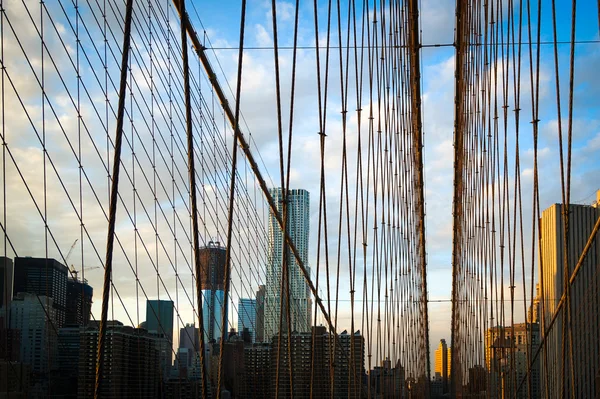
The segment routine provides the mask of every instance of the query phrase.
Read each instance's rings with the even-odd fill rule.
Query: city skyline
[[[51,394],[77,379],[73,364],[80,337],[100,326],[98,344],[90,332],[88,351],[96,350],[102,376],[107,338],[116,333],[124,346],[137,335],[150,347],[156,344],[165,393],[168,381],[198,379],[230,387],[250,341],[266,343],[251,356],[266,357],[266,345],[292,348],[294,332],[302,342],[316,325],[336,334],[335,345],[360,333],[369,383],[391,390],[403,379],[402,395],[434,378],[440,339],[452,350],[441,350],[450,378],[442,378],[442,390],[457,395],[532,390],[531,374],[523,372],[539,340],[540,380],[550,395],[596,395],[598,317],[598,225],[600,158],[599,79],[598,4],[590,0],[535,3],[458,1],[340,2],[333,8],[322,2],[267,2],[169,1],[39,2],[23,0],[0,10],[1,101],[0,268],[0,360],[26,358],[37,365],[14,368],[42,393],[39,371],[57,376]],[[44,367],[21,344],[45,351]],[[291,252],[281,235],[281,224],[289,226]],[[219,355],[227,359],[225,369],[211,367]],[[283,265],[289,266],[289,292],[284,278]]]

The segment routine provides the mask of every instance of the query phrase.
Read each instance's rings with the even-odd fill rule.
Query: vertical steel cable
[[[204,332],[202,296],[201,283],[199,237],[196,180],[194,146],[193,132],[190,97],[190,84],[188,56],[187,33],[187,19],[181,18],[180,24],[181,28],[181,43],[182,53],[184,88],[184,92],[186,111],[186,126],[188,154],[189,181],[192,225],[194,262],[196,277],[196,286],[198,317],[200,341],[200,352],[199,356],[202,382],[202,397],[206,398],[208,394],[207,378],[206,373]],[[174,0],[178,9],[179,15],[187,15],[185,9],[185,0]]]
[[[239,121],[241,94],[244,44],[246,4],[246,0],[242,0],[241,12],[239,44],[237,78],[237,85],[235,101],[235,106],[234,135],[232,143],[232,162],[229,201],[229,202],[225,266],[224,281],[224,301],[223,308],[226,309],[229,301],[229,294],[231,267],[231,250],[233,221],[234,215],[235,186],[237,166],[237,155],[239,128]],[[220,342],[220,350],[218,366],[218,373],[216,399],[221,398],[221,388],[223,380],[223,358],[225,342],[225,334],[227,322],[227,312],[224,310],[222,314],[221,326],[222,334]],[[182,29],[182,37],[186,34]]]
[[[127,72],[131,35],[131,24],[133,9],[133,0],[127,0],[126,6],[125,25],[123,40],[121,71],[119,91],[119,99],[115,139],[112,180],[110,195],[110,204],[106,256],[104,278],[101,317],[98,338],[98,345],[96,369],[96,378],[94,390],[94,398],[99,398],[104,364],[105,348],[105,340],[108,309],[108,304],[112,275],[112,268],[113,248],[116,217],[119,175],[121,158],[121,146],[123,131],[123,119],[125,104],[125,95],[127,84]]]

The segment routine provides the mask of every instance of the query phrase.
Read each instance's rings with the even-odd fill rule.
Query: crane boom
[[[78,240],[79,239],[75,239],[75,240],[69,250],[65,258],[64,257],[65,264],[66,262],[68,266],[68,260],[70,257],[73,251]]]

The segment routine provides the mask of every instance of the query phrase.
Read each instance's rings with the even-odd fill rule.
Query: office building
[[[53,301],[53,307],[56,311],[56,330],[62,327],[65,322],[66,314],[67,280],[68,268],[54,259],[23,257],[16,257],[14,260],[14,284],[13,293],[15,295],[21,292],[50,297]]]
[[[205,247],[200,248],[200,279],[203,301],[202,305],[204,334],[204,339],[206,343],[216,341],[222,337],[227,337],[228,325],[222,326],[223,315],[225,315],[225,320],[228,320],[228,301],[225,297],[224,290],[225,265],[226,249],[220,246],[220,242],[211,242]]]
[[[256,318],[257,313],[256,308],[256,300],[254,299],[240,298],[238,302],[238,323],[237,327],[239,332],[242,333],[244,329],[248,329],[250,337],[252,343],[256,342],[256,327],[257,323]]]
[[[435,374],[439,373],[442,379],[443,391],[445,393],[449,392],[450,387],[451,369],[451,348],[447,346],[445,339],[441,339],[438,347],[435,351]]]
[[[392,367],[391,359],[387,358],[381,361],[381,366],[376,366],[370,371],[369,376],[371,387],[371,392],[375,393],[374,397],[389,399],[396,398],[415,397],[410,395],[405,395],[406,391],[406,379],[404,367],[401,365],[399,359],[396,363],[394,367]]]
[[[492,397],[532,398],[533,399],[540,398],[540,362],[538,357],[531,370],[531,394],[528,393],[528,382],[526,378],[530,363],[528,361],[528,350],[531,357],[537,350],[540,343],[539,324],[519,323],[512,326],[501,327],[494,327],[487,330],[485,339],[486,347],[486,365],[489,377],[489,389]],[[471,375],[469,375],[469,383],[473,386],[477,386],[481,389],[481,381],[471,381]],[[473,373],[478,373],[473,378],[478,375],[481,379],[481,372],[477,370]]]
[[[269,222],[268,233],[269,241],[267,258],[265,312],[265,340],[269,341],[279,331],[280,311],[287,308],[287,304],[281,302],[287,297],[282,293],[281,284],[285,237],[272,210],[269,214]],[[310,223],[310,199],[308,191],[301,189],[289,190],[287,197],[281,188],[275,188],[270,190],[279,214],[283,216],[283,200],[287,201],[287,227],[289,235],[296,248],[303,263],[309,273],[308,260],[309,227]],[[304,276],[291,250],[289,250],[287,260],[289,273],[291,328],[291,332],[310,332],[311,321],[309,309],[310,292]],[[284,323],[287,324],[287,318],[283,317]],[[284,332],[289,329],[284,324]]]
[[[195,357],[199,352],[200,347],[199,342],[199,331],[194,324],[187,324],[182,328],[180,329],[179,340],[179,347],[176,356],[176,363],[175,365],[178,371],[180,379],[181,377],[187,378],[189,370],[192,367]]]
[[[107,327],[106,334],[104,363],[101,378],[100,397],[109,398],[144,397],[144,398],[159,397],[159,389],[161,385],[161,369],[156,335],[142,329],[124,326],[119,321],[109,321]],[[99,323],[91,322],[81,336],[80,347],[78,397],[87,398],[94,396],[94,390]]]
[[[186,348],[190,350],[190,351],[194,351],[198,352],[200,348],[199,343],[199,331],[195,324],[187,324],[182,328],[180,329],[179,342],[179,348]]]
[[[563,378],[562,367],[564,360],[566,371],[572,366],[575,371],[571,382],[571,373],[564,373],[565,396],[588,397],[595,397],[600,391],[597,380],[600,370],[600,335],[600,296],[596,294],[600,291],[600,275],[598,271],[600,263],[600,235],[597,235],[570,289],[572,350],[572,360],[568,349],[566,357],[562,355],[563,323],[567,314],[568,305],[563,307],[546,339],[548,370],[544,370],[544,361],[541,362],[541,375],[548,374],[548,383],[543,383],[542,396],[546,396],[545,388],[549,397],[557,397],[562,395]],[[564,292],[565,280],[565,265],[563,209],[562,204],[554,204],[542,212],[540,237],[539,262],[541,331],[545,333]],[[597,193],[597,201],[592,205],[569,205],[569,218],[567,263],[569,279],[589,238],[594,226],[600,215],[600,189]]]
[[[53,394],[65,398],[73,398],[77,397],[78,390],[79,358],[81,336],[84,331],[84,327],[80,326],[74,326],[70,327],[64,327],[59,330],[58,335],[58,365],[59,367],[57,375],[52,378],[53,385],[52,390]]]
[[[174,306],[172,301],[168,300],[148,300],[146,308],[146,327],[149,332],[155,334],[157,338],[156,342],[159,347],[161,368],[163,371],[163,377],[166,378],[172,363],[173,343],[173,322]]]
[[[67,282],[66,305],[65,326],[84,326],[89,323],[91,316],[91,311],[93,292],[93,288],[87,284],[87,281],[77,280],[73,278],[68,278]]]
[[[256,333],[255,338],[256,342],[265,342],[264,329],[265,305],[266,290],[265,285],[260,285],[256,293]]]
[[[5,257],[0,257],[0,308],[6,305],[6,308],[10,308],[10,303],[12,299],[13,293],[13,275],[14,267],[12,259]],[[0,324],[0,328],[3,328],[2,324]]]
[[[20,330],[20,361],[30,366],[32,371],[39,374],[47,374],[50,370],[58,369],[57,348],[57,335],[53,325],[57,324],[57,312],[52,298],[28,293],[21,292],[14,297],[11,306],[10,329]]]

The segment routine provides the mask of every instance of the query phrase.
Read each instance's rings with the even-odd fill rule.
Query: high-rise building
[[[265,305],[265,301],[266,289],[264,285],[260,285],[256,294],[256,342],[265,342],[264,329]]]
[[[240,298],[238,304],[238,324],[237,328],[241,335],[245,328],[248,329],[252,343],[256,342],[256,328],[257,322],[256,317],[257,313],[256,308],[256,300],[254,299]]]
[[[271,353],[271,397],[275,397],[275,386],[277,369],[275,365],[279,364],[279,394],[287,398],[290,394],[289,366],[291,365],[293,372],[294,396],[320,398],[362,398],[364,370],[364,340],[359,331],[351,335],[345,331],[339,335],[336,343],[335,337],[322,326],[313,326],[310,332],[292,332],[291,337],[291,363],[288,359],[288,338],[286,333],[281,335],[281,353],[278,360],[277,348],[279,344],[279,334],[273,337]],[[335,368],[333,369],[334,383],[331,385],[331,360]]]
[[[530,323],[540,323],[540,313],[541,309],[540,304],[540,286],[538,282],[536,285],[536,295],[533,300],[533,302],[528,309],[527,320]]]
[[[172,301],[168,300],[148,300],[146,308],[146,327],[148,332],[156,334],[157,338],[156,343],[159,347],[160,362],[164,378],[168,375],[172,363],[173,343],[173,322],[174,306]]]
[[[269,236],[268,259],[266,279],[265,318],[265,340],[269,340],[279,331],[280,311],[287,308],[286,304],[281,302],[286,298],[282,295],[281,284],[285,236],[281,230],[274,214],[270,211],[269,218]],[[287,197],[281,188],[269,189],[278,211],[283,217],[283,200],[287,201],[287,223],[288,233],[298,252],[301,260],[309,273],[308,260],[309,227],[310,223],[310,199],[308,191],[301,189],[289,189]],[[309,332],[311,324],[309,308],[310,304],[310,290],[303,274],[291,250],[289,250],[287,258],[289,273],[291,332]],[[282,319],[287,321],[286,316]],[[286,332],[287,327],[283,326]]]
[[[449,385],[451,373],[451,348],[447,346],[445,339],[441,339],[438,347],[435,351],[435,374],[439,373],[442,378],[443,392],[445,393],[449,392]]]
[[[0,308],[2,308],[5,304],[7,309],[10,308],[10,303],[12,299],[13,293],[13,275],[14,267],[12,259],[5,257],[0,257]],[[0,323],[0,328],[4,327]]]
[[[100,397],[110,398],[145,397],[149,398],[160,397],[159,393],[161,369],[156,335],[142,329],[124,326],[118,321],[109,321],[106,332],[105,351],[103,371],[100,388]],[[78,398],[88,398],[94,396],[94,390],[96,367],[96,358],[98,342],[98,322],[91,322],[81,336],[79,359]]]
[[[186,324],[185,327],[180,329],[179,342],[179,348],[186,348],[190,350],[190,351],[194,351],[198,352],[200,348],[199,343],[199,332],[197,327],[195,327],[195,324]]]
[[[179,346],[176,357],[176,367],[179,372],[179,377],[186,377],[189,375],[188,370],[192,367],[195,357],[199,352],[200,347],[199,342],[199,333],[198,328],[196,328],[194,324],[187,324],[182,328],[180,329],[179,342]]]
[[[84,326],[88,324],[90,320],[93,292],[93,288],[87,284],[87,281],[83,281],[72,278],[68,278],[67,283],[66,308],[65,326]]]
[[[67,278],[68,268],[54,259],[23,257],[16,257],[14,260],[14,286],[13,291],[14,295],[21,292],[35,294],[41,296],[47,296],[53,298],[53,306],[56,311],[56,323],[55,328],[58,329],[63,326],[66,316]]]
[[[249,398],[268,398],[271,394],[271,385],[272,381],[271,376],[271,347],[270,343],[257,343],[257,344],[245,346],[244,351],[246,390]]]
[[[358,330],[353,334],[349,334],[344,330],[338,337],[338,342],[335,346],[336,350],[334,360],[335,364],[334,381],[334,398],[360,398],[362,389],[362,377],[364,373],[364,350],[365,346],[364,339]]]
[[[572,355],[569,348],[566,356],[562,356],[563,322],[567,316],[568,306],[566,302],[545,340],[547,359],[541,362],[541,376],[548,375],[547,383],[542,384],[542,395],[546,396],[546,388],[550,397],[558,397],[563,395],[563,360],[565,364],[565,370],[571,370],[571,361],[575,373],[564,372],[565,396],[594,397],[600,392],[597,377],[600,373],[600,365],[598,361],[600,357],[600,296],[596,294],[600,289],[600,275],[597,271],[600,266],[600,235],[597,235],[590,248],[570,288]],[[597,193],[597,201],[592,205],[579,205],[571,204],[568,209],[569,223],[567,242],[567,280],[565,278],[565,252],[563,210],[562,204],[555,204],[543,211],[541,219],[539,258],[541,306],[540,312],[541,330],[545,334],[565,290],[565,282],[571,277],[596,222],[600,216],[600,189]],[[544,369],[547,362],[548,370]]]
[[[71,398],[77,397],[79,365],[79,357],[81,336],[85,327],[81,326],[70,326],[61,328],[58,333],[58,358],[59,372],[52,378],[53,386],[52,393],[60,397]]]
[[[57,357],[57,334],[53,325],[56,325],[57,310],[54,306],[52,298],[28,293],[21,292],[14,297],[11,306],[10,328],[21,331],[20,361],[31,366],[32,371],[39,374],[46,374],[51,370],[58,369],[59,363]]]
[[[369,376],[371,388],[371,391],[376,398],[399,398],[414,397],[416,396],[406,395],[406,389],[405,389],[407,381],[404,368],[400,363],[400,360],[397,361],[394,367],[392,367],[392,363],[390,359],[386,357],[381,363],[381,366],[376,366],[370,371]],[[409,378],[410,381],[415,380]]]
[[[540,343],[540,332],[538,323],[519,323],[512,326],[501,327],[494,327],[487,330],[485,339],[486,349],[486,365],[489,378],[489,394],[494,397],[530,398],[535,399],[541,397],[540,384],[540,362],[538,358],[531,369],[531,393],[528,387],[527,373],[529,368],[527,351],[531,357],[537,350]],[[481,386],[482,382],[473,380],[473,384]],[[471,375],[469,382],[471,384]]]
[[[228,301],[225,297],[224,288],[225,266],[226,249],[220,246],[220,242],[209,242],[208,246],[200,248],[200,279],[203,302],[202,304],[204,335],[205,342],[215,341],[223,337],[227,338],[227,325],[222,326],[223,315],[225,315],[225,320],[228,320]]]

